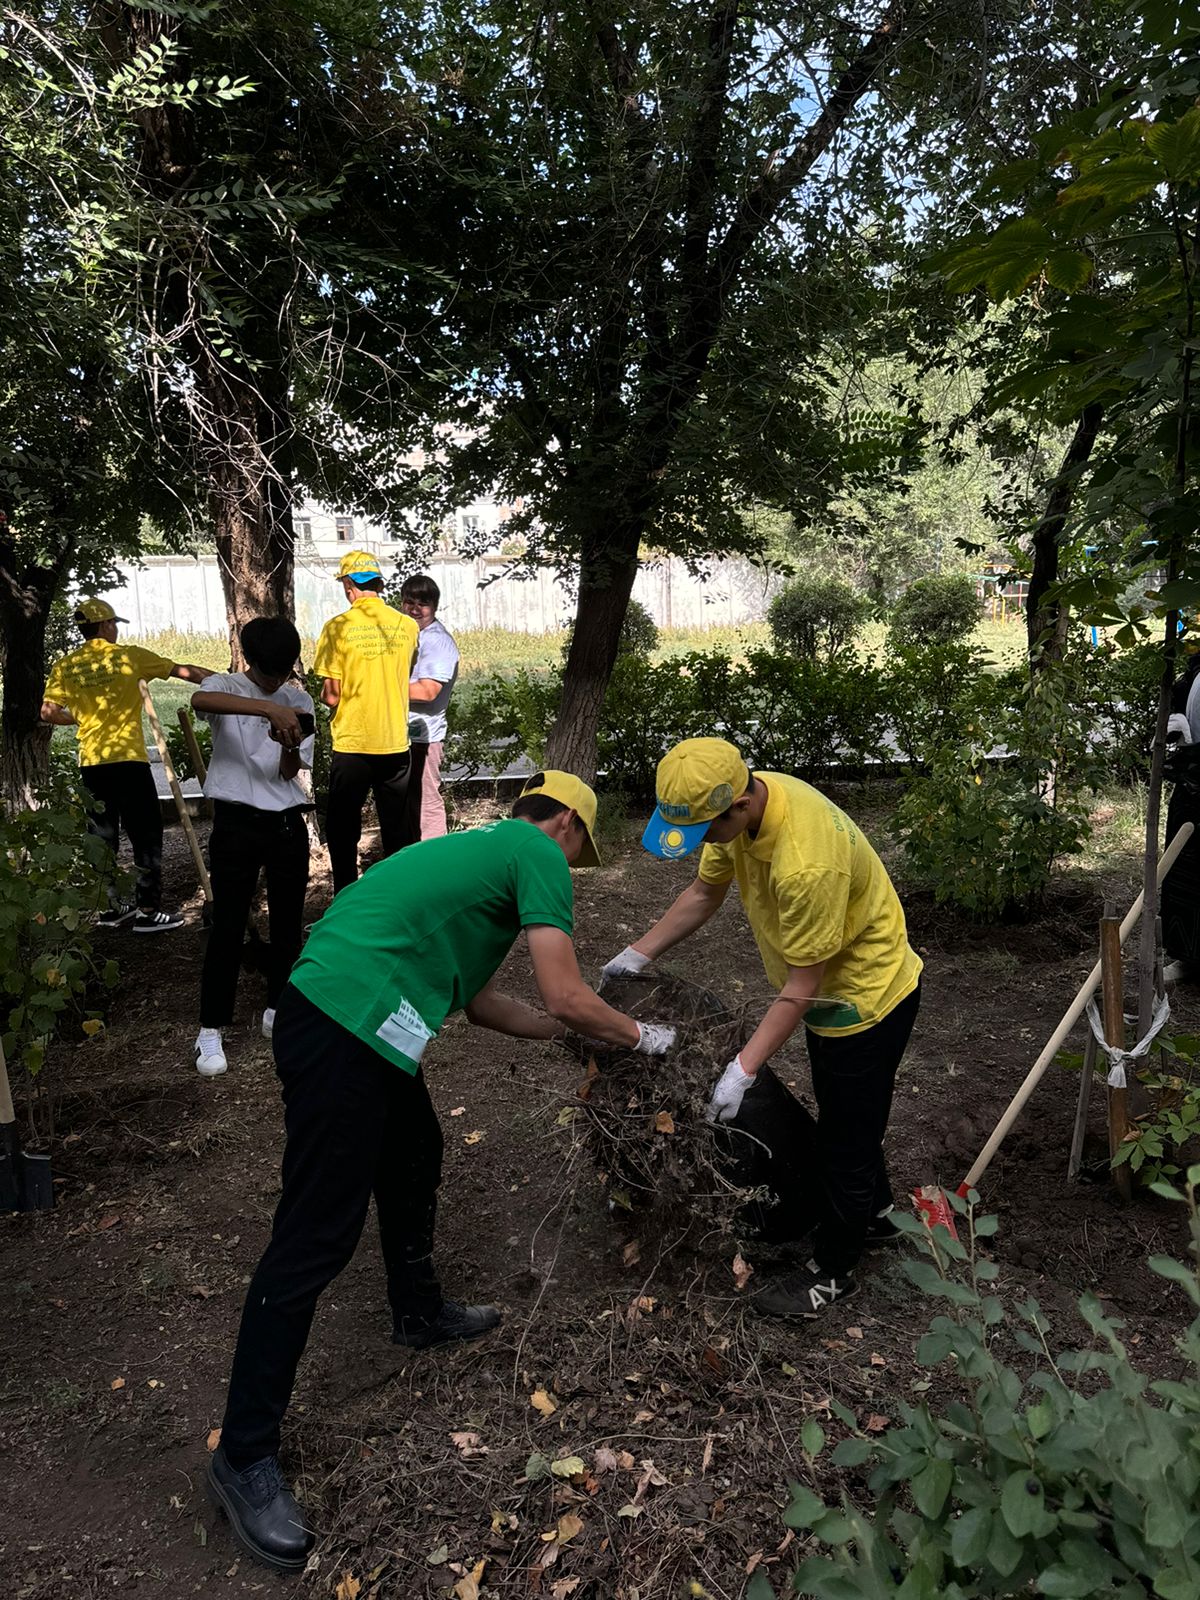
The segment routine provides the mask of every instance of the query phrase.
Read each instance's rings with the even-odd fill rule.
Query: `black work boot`
[[[501,1322],[502,1314],[498,1308],[490,1306],[466,1306],[446,1299],[434,1318],[399,1318],[394,1327],[393,1342],[413,1349],[422,1350],[450,1342],[473,1340],[494,1328]]]
[[[847,1298],[857,1291],[858,1284],[851,1272],[835,1275],[822,1271],[814,1260],[810,1260],[806,1267],[786,1275],[776,1283],[758,1292],[750,1301],[751,1308],[760,1315],[809,1320],[817,1317],[834,1302]]]
[[[254,1559],[282,1573],[303,1570],[316,1537],[305,1524],[303,1512],[284,1479],[276,1456],[266,1457],[242,1471],[235,1471],[225,1456],[223,1448],[218,1446],[210,1461],[208,1480],[209,1495],[226,1513],[236,1542]]]
[[[866,1249],[898,1244],[905,1236],[894,1220],[895,1205],[890,1205],[870,1219],[864,1242]]]

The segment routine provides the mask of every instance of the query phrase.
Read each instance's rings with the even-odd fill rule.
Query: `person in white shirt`
[[[265,872],[269,926],[268,1003],[262,1018],[262,1035],[271,1038],[276,1004],[301,947],[304,905],[309,875],[309,838],[304,816],[310,800],[297,779],[301,768],[312,767],[314,719],[312,697],[289,681],[301,650],[296,627],[282,618],[256,618],[245,625],[240,636],[247,671],[212,675],[192,698],[192,706],[212,727],[213,747],[204,792],[215,806],[209,849],[213,897],[212,920],[201,979],[199,1032],[195,1045],[196,1068],[210,1078],[228,1070],[221,1030],[232,1022],[244,935],[260,872]]]
[[[409,686],[410,717],[409,734],[413,762],[409,783],[409,828],[414,841],[440,836],[447,833],[447,818],[440,784],[441,764],[448,723],[447,710],[459,670],[460,654],[451,633],[436,618],[441,589],[432,578],[421,573],[408,578],[401,587],[400,608],[418,624],[418,649]]]

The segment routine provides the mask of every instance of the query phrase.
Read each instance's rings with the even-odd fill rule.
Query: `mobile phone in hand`
[[[297,717],[303,736],[307,738],[315,733],[315,714],[311,712],[297,711]]]

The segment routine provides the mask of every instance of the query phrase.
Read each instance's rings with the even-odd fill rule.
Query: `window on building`
[[[482,524],[481,517],[476,514],[463,513],[461,517],[461,525],[463,536],[470,537],[480,534]]]
[[[305,518],[295,519],[294,525],[296,538],[302,544],[308,545],[312,540],[312,530],[311,519]]]
[[[336,539],[341,542],[351,542],[354,537],[354,517],[344,517],[340,516],[335,518]]]

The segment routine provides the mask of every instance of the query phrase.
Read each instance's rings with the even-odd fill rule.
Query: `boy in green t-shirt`
[[[443,1137],[420,1070],[424,1050],[449,1015],[462,1010],[472,1022],[516,1037],[554,1040],[570,1030],[656,1056],[671,1048],[674,1029],[639,1023],[608,1006],[583,982],[574,953],[571,865],[596,865],[594,792],[570,773],[549,771],[530,778],[509,820],[425,841],[384,860],[339,893],[309,938],[276,1010],[272,1041],[284,1098],[286,1130],[282,1190],[270,1242],[248,1290],[233,1366],[220,1445],[210,1464],[210,1491],[229,1516],[236,1539],[255,1557],[282,1572],[303,1569],[313,1538],[277,1464],[280,1430],[319,1295],[352,1257],[374,1194],[397,1343],[416,1349],[479,1336],[501,1321],[495,1307],[460,1305],[443,1297],[431,1256]],[[523,929],[544,1009],[540,1011],[496,990],[493,976]]]

